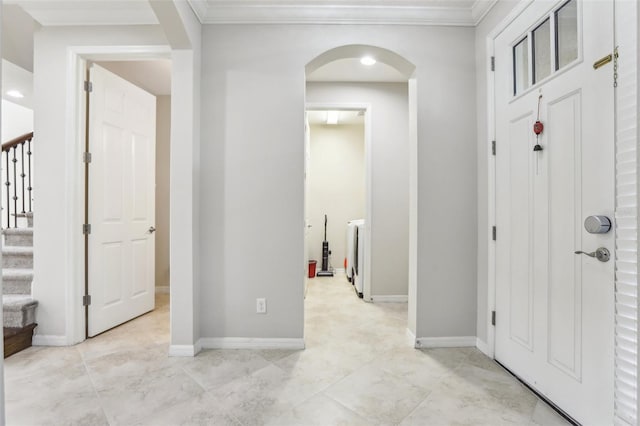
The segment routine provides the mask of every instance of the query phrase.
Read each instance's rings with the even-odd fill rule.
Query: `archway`
[[[320,54],[305,66],[306,80],[306,110],[362,110],[365,116],[365,187],[365,224],[366,240],[372,243],[365,245],[364,260],[364,284],[363,299],[368,302],[408,302],[408,328],[415,336],[416,312],[416,293],[417,243],[416,239],[417,211],[417,113],[415,65],[395,52],[376,46],[354,44],[337,47]],[[397,193],[406,193],[406,198],[401,202],[406,218],[400,221],[405,225],[401,247],[394,251],[392,247],[384,247],[386,241],[390,241],[393,213],[388,211],[398,206],[396,202],[386,199],[381,189],[374,195],[374,181],[380,187],[385,186],[380,182],[387,182],[383,172],[391,165],[381,163],[381,146],[394,138],[373,125],[382,121],[385,110],[362,94],[351,97],[345,93],[338,95],[336,90],[325,96],[317,96],[318,91],[313,88],[319,83],[312,80],[320,74],[322,83],[340,82],[347,91],[358,85],[377,84],[386,89],[394,83],[404,85],[403,123],[397,129],[404,144],[400,150],[403,156],[401,173],[407,173],[403,181],[395,188]],[[399,282],[404,282],[404,293],[394,291],[392,286],[377,285],[372,288],[372,276],[380,277],[378,281],[387,283],[394,279],[392,275],[379,266],[372,268],[372,265],[382,265],[385,253],[395,255],[403,252],[404,270],[400,275]],[[377,77],[370,72],[359,73],[360,60],[366,56],[382,66],[381,75]],[[331,75],[336,72],[342,74],[331,81]],[[341,266],[343,258],[338,258],[333,261]],[[393,153],[392,149],[386,146],[386,153]],[[372,117],[376,111],[378,119]],[[387,210],[380,208],[386,204]],[[379,150],[373,155],[374,149]],[[307,198],[305,193],[305,208]]]

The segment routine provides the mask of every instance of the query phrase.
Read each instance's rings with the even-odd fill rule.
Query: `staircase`
[[[31,297],[31,287],[33,279],[33,213],[27,214],[27,228],[9,228],[3,230],[2,253],[2,282],[4,345],[4,354],[5,358],[30,346],[35,325],[35,313],[38,302]]]
[[[0,161],[4,186],[2,193],[2,286],[4,349],[4,358],[31,346],[33,333],[36,326],[35,319],[38,302],[32,299],[33,265],[33,227],[31,166],[33,133],[29,133],[2,144],[2,156]]]

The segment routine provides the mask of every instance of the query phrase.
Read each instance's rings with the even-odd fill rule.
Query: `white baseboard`
[[[476,344],[475,346],[483,353],[487,356],[491,358],[493,358],[493,354],[489,347],[487,343],[483,341],[479,338],[476,338]]]
[[[67,339],[67,336],[53,335],[43,335],[35,334],[32,339],[32,346],[70,346]]]
[[[375,303],[408,303],[408,295],[373,295],[375,296],[371,296],[372,302]]]
[[[287,349],[296,350],[305,348],[304,339],[290,338],[240,338],[226,337],[224,338],[201,338],[198,342],[202,348],[207,349]]]
[[[435,337],[429,338],[425,337],[417,338],[416,341],[416,348],[435,348],[458,347],[475,347],[477,339],[475,336],[462,336],[458,337]]]
[[[155,293],[158,294],[169,294],[170,292],[170,288],[167,284],[166,286],[156,286],[155,289]]]
[[[169,349],[169,357],[193,357],[197,355],[201,351],[202,347],[200,346],[199,341],[194,345],[171,345]]]
[[[406,335],[408,343],[415,348],[417,347],[416,344],[416,337],[414,333],[411,329],[407,328],[406,331]]]

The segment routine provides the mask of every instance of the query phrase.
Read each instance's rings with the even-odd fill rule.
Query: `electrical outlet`
[[[266,314],[267,310],[266,302],[266,298],[257,298],[256,301],[256,313],[261,314]]]

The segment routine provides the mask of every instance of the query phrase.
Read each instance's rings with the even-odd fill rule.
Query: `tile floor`
[[[341,277],[311,279],[305,305],[305,339],[307,347],[304,351],[270,350],[207,350],[192,358],[171,358],[167,357],[169,312],[167,296],[159,295],[155,311],[74,347],[62,348],[33,347],[5,360],[6,416],[8,425],[144,425],[410,425],[554,425],[567,423],[518,382],[474,348],[418,350],[412,348],[406,334],[406,304],[367,304],[357,298],[348,282]]]

